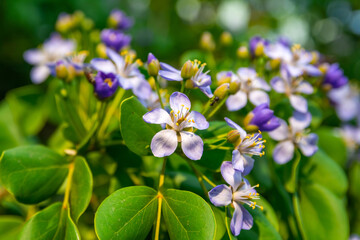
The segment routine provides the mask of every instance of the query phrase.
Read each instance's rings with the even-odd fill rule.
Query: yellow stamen
[[[105,83],[111,88],[113,84],[113,83],[110,78],[106,78],[104,81],[104,83]]]

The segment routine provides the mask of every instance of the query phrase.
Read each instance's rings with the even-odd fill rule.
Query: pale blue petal
[[[231,231],[234,236],[238,236],[240,233],[242,228],[243,222],[243,212],[240,204],[236,202],[234,202],[234,206],[235,208],[232,219],[230,225]]]
[[[208,128],[209,127],[209,123],[204,116],[200,113],[196,111],[192,111],[189,115],[187,119],[192,120],[194,120],[194,122],[191,121],[190,123],[185,126],[189,127],[194,127],[200,130],[203,130]]]
[[[301,151],[304,155],[308,157],[313,155],[314,154],[315,154],[318,149],[317,144],[318,140],[318,136],[314,133],[309,134],[309,135],[302,138],[298,145]]]
[[[247,97],[246,93],[242,91],[238,91],[236,94],[232,95],[230,95],[226,101],[226,105],[228,110],[231,111],[236,111],[242,109],[247,103]]]
[[[170,97],[170,106],[172,110],[176,113],[179,111],[184,111],[186,108],[191,109],[191,103],[189,99],[185,94],[178,92],[174,92]]]
[[[224,118],[228,125],[233,128],[239,132],[240,136],[242,139],[245,138],[245,137],[247,134],[245,130],[243,129],[237,124],[230,119],[226,117]]]
[[[297,132],[301,131],[310,125],[311,121],[312,118],[310,113],[306,112],[307,113],[303,113],[295,111],[293,114],[293,115],[289,120],[290,126],[293,132]]]
[[[165,123],[171,125],[172,125],[172,121],[168,112],[167,113],[164,109],[158,108],[156,109],[154,109],[147,113],[143,115],[143,120],[148,123],[155,124],[161,124]]]
[[[242,229],[247,230],[251,229],[253,225],[253,218],[251,214],[241,205],[240,205],[243,215],[243,220]]]
[[[151,142],[151,149],[155,157],[162,157],[171,155],[176,149],[178,144],[176,131],[172,130],[163,130],[159,132],[158,132],[153,138]]]
[[[221,173],[224,179],[229,185],[233,187],[234,191],[238,188],[242,180],[242,176],[240,171],[234,169],[232,162],[226,161],[222,163],[221,168]],[[237,152],[239,151],[235,150],[233,151],[237,151]]]
[[[180,131],[181,139],[181,146],[184,153],[189,159],[194,160],[198,160],[202,157],[203,151],[203,143],[202,139],[198,136],[191,132],[182,131],[181,133]]]
[[[92,59],[90,63],[93,68],[98,71],[101,71],[105,73],[116,73],[116,69],[114,63],[109,60],[105,59],[97,58],[93,59]]]
[[[163,78],[170,81],[181,81],[184,79],[182,78],[180,73],[172,72],[173,71],[160,70],[158,74]]]
[[[26,62],[33,65],[38,65],[42,63],[45,63],[46,58],[44,53],[41,51],[37,49],[30,49],[25,52],[23,56]]]
[[[307,82],[303,81],[298,85],[298,87],[296,89],[297,92],[307,94],[312,94],[314,90],[311,84]]]
[[[230,204],[231,204],[232,198],[232,193],[231,188],[223,184],[215,187],[211,190],[209,192],[209,198],[213,205],[218,206],[216,207],[226,206]]]
[[[31,69],[30,76],[33,83],[38,84],[39,84],[45,81],[49,76],[51,72],[49,68],[50,67],[48,67],[44,65],[39,65],[41,66],[36,66]]]
[[[290,135],[287,123],[282,119],[279,119],[280,125],[279,127],[272,131],[268,132],[269,136],[273,139],[277,141],[281,141],[287,139],[289,136]]]
[[[123,57],[122,57],[116,52],[110,48],[107,48],[106,51],[107,55],[115,64],[118,70],[119,69],[123,69],[125,63]]]
[[[214,96],[211,90],[210,86],[205,86],[207,87],[199,87],[199,88],[208,98],[212,98]]]
[[[286,88],[285,85],[285,80],[279,77],[274,77],[271,81],[270,83],[272,87],[276,92],[280,93],[284,93]]]
[[[287,141],[280,142],[280,143],[276,145],[275,149],[273,151],[273,157],[276,163],[277,162],[279,164],[284,164],[288,162],[293,158],[294,152],[294,145],[292,141],[291,140],[287,140]]]
[[[295,110],[304,113],[306,113],[308,109],[307,100],[303,97],[299,95],[290,95],[290,97],[289,99],[292,106]]]
[[[270,101],[268,94],[266,92],[259,90],[255,90],[250,92],[249,97],[250,102],[257,106],[264,103],[269,103]]]

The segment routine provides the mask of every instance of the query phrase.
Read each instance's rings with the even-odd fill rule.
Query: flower
[[[325,88],[329,87],[330,89],[332,88],[334,89],[339,88],[347,84],[348,82],[348,78],[345,76],[344,75],[343,71],[337,63],[335,63],[328,66],[327,64],[326,68],[326,72],[322,83]]]
[[[169,65],[165,63],[160,63],[162,70],[159,71],[159,75],[163,78],[169,81],[180,81],[187,80],[186,85],[187,87],[194,88],[198,87],[206,96],[210,98],[214,96],[213,95],[210,88],[211,82],[211,77],[212,76],[208,75],[209,71],[203,72],[206,65],[205,63],[201,64],[201,62],[197,60],[192,61],[188,60],[183,66],[181,71],[176,69]]]
[[[109,26],[120,30],[126,30],[130,28],[133,24],[133,20],[126,16],[124,12],[120,10],[116,9],[112,10],[108,19],[108,22]]]
[[[49,39],[44,42],[43,46],[39,49],[31,49],[26,51],[23,56],[26,61],[30,64],[35,65],[32,69],[30,75],[32,82],[36,84],[39,84],[46,80],[46,78],[50,75],[51,71],[48,65],[55,65],[57,61],[62,59],[69,54],[75,50],[75,42],[61,38],[61,36],[57,34],[53,34]]]
[[[145,114],[143,118],[145,122],[155,124],[166,124],[166,129],[159,132],[154,136],[151,142],[151,149],[155,157],[162,157],[171,155],[176,149],[178,145],[178,142],[181,142],[181,146],[184,153],[190,160],[198,160],[201,158],[203,151],[203,140],[192,132],[193,128],[196,128],[200,130],[207,129],[209,125],[204,116],[198,112],[194,111],[190,112],[191,104],[190,100],[185,94],[178,92],[174,92],[170,97],[170,106],[172,110],[170,114],[164,110],[160,108],[155,109]]]
[[[48,64],[48,66],[50,70],[52,75],[61,79],[72,80],[76,75],[80,75],[83,74],[83,70],[85,66],[84,61],[88,54],[88,52],[86,51],[82,51],[77,54],[71,55],[73,56],[68,56],[63,59],[59,60],[55,63]]]
[[[117,53],[111,49],[107,48],[106,52],[108,56],[111,60],[104,59],[98,58],[92,59],[90,63],[93,68],[98,71],[102,71],[104,73],[113,73],[116,75],[121,87],[125,89],[132,89],[133,93],[138,97],[142,99],[145,99],[149,97],[151,93],[151,88],[149,83],[145,79],[143,75],[139,71],[138,67],[141,63],[141,61],[137,60],[134,63],[135,56],[130,53],[125,53],[124,56],[121,56]]]
[[[303,80],[301,77],[297,78],[293,78],[286,69],[281,69],[281,77],[275,77],[271,80],[270,84],[275,91],[279,93],[285,93],[289,99],[292,106],[295,110],[303,113],[307,113],[308,107],[306,99],[300,95],[301,93],[306,94],[313,94],[313,88],[311,84]]]
[[[113,73],[104,73],[100,71],[99,71],[95,77],[94,86],[94,90],[96,94],[97,97],[102,100],[103,99],[110,97],[114,94],[119,86],[119,82],[115,74]]]
[[[270,109],[268,104],[267,103],[263,103],[254,108],[250,113],[248,113],[244,120],[244,124],[246,129],[255,131],[259,130],[264,131],[271,131],[275,129],[280,126],[280,123],[278,118],[274,116],[274,112]]]
[[[310,64],[313,59],[313,55],[300,47],[300,45],[294,45],[292,50],[281,42],[276,42],[278,43],[268,45],[265,49],[265,53],[269,58],[274,59],[280,59],[282,64],[282,68],[285,68],[289,73],[291,77],[298,77],[305,74],[312,76],[321,76],[321,71],[317,68]]]
[[[232,153],[232,162],[234,169],[238,170],[244,175],[249,174],[253,167],[254,163],[254,159],[248,155],[257,155],[262,156],[266,153],[262,150],[266,146],[262,144],[267,141],[262,139],[261,132],[254,134],[247,134],[245,130],[244,130],[238,125],[234,122],[228,118],[225,118],[225,120],[229,126],[235,129],[229,132],[227,137],[229,142],[233,143],[235,148]]]
[[[249,49],[252,57],[258,57],[262,55],[263,55],[265,47],[269,44],[269,42],[261,37],[260,36],[256,36],[252,38],[251,38],[249,42]]]
[[[249,205],[253,209],[258,206],[263,211],[263,207],[258,205],[254,200],[259,199],[259,195],[254,188],[260,185],[251,186],[247,179],[243,178],[241,172],[233,168],[231,162],[226,161],[222,163],[221,169],[221,173],[224,179],[230,186],[230,187],[224,184],[216,186],[216,187],[209,191],[209,196],[210,200],[214,205],[219,207],[224,206],[230,205],[234,207],[234,212],[231,221],[230,225],[231,231],[234,236],[239,236],[241,229],[250,230],[253,224],[253,218],[249,212],[245,208],[243,204]]]
[[[149,53],[148,56],[147,62],[148,68],[148,72],[150,76],[157,76],[160,69],[160,64],[157,58],[151,53]]]
[[[250,68],[239,68],[237,72],[237,76],[233,76],[231,79],[230,88],[230,93],[232,89],[231,83],[236,83],[240,85],[240,89],[238,88],[235,94],[229,96],[226,102],[227,107],[229,111],[236,111],[242,109],[247,103],[248,98],[255,106],[259,105],[263,103],[269,103],[269,98],[266,92],[262,90],[268,91],[272,88],[262,79],[258,77],[256,71]]]
[[[268,133],[273,140],[280,141],[280,143],[278,143],[273,151],[273,157],[275,161],[279,164],[285,164],[293,158],[295,146],[299,148],[302,153],[306,156],[312,156],[318,149],[317,145],[318,137],[316,134],[312,133],[308,134],[304,129],[310,125],[311,119],[311,114],[309,113],[304,114],[299,112],[294,112],[293,116],[289,119],[290,127],[284,120],[280,119],[280,127]]]
[[[358,89],[356,86],[348,84],[347,84],[343,86],[329,91],[328,96],[333,103],[334,103],[336,112],[339,118],[343,121],[348,121],[356,117],[360,112],[359,105],[360,107],[360,97]]]
[[[109,29],[103,29],[101,33],[101,41],[108,47],[113,49],[117,52],[118,52],[129,45],[131,41],[131,36],[125,34],[119,30]]]

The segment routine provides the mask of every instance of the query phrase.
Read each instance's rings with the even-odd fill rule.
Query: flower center
[[[265,154],[265,152],[261,150],[265,148],[265,145],[262,143],[266,143],[266,140],[261,138],[261,132],[259,129],[259,132],[255,134],[247,135],[241,142],[238,147],[237,147],[240,152],[244,154],[257,155],[261,157]]]
[[[113,85],[113,83],[110,78],[106,78],[104,81],[104,83],[105,83],[111,88]]]

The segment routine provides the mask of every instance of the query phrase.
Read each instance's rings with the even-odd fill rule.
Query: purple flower
[[[59,66],[64,66],[67,73],[67,78],[71,79],[72,78],[76,76],[74,75],[81,75],[85,66],[84,61],[88,54],[88,52],[86,51],[82,51],[77,54],[74,54],[70,56],[66,56],[66,57],[62,59],[57,61],[56,63],[52,63],[48,64],[48,66],[51,72],[51,75],[59,77]]]
[[[201,64],[201,62],[197,60],[192,61],[187,61],[184,65],[181,71],[176,69],[169,65],[165,63],[160,63],[162,70],[159,71],[159,76],[169,81],[180,81],[187,80],[182,76],[187,75],[189,78],[193,87],[197,87],[209,98],[213,97],[210,87],[211,83],[211,78],[209,74],[208,76],[209,71],[203,72],[206,65],[205,63]],[[183,73],[186,72],[186,74]]]
[[[307,74],[311,76],[321,76],[321,71],[317,68],[309,63],[311,63],[313,59],[312,54],[308,52],[303,49],[298,45],[294,45],[291,51],[288,46],[285,46],[282,42],[277,42],[277,43],[269,45],[265,48],[265,53],[269,58],[274,59],[280,59],[282,68],[289,72],[292,77],[298,77],[302,75]]]
[[[170,114],[164,110],[160,108],[155,109],[145,114],[143,118],[145,122],[155,124],[166,124],[166,129],[159,132],[154,136],[151,142],[151,149],[155,157],[163,157],[171,155],[176,149],[178,145],[178,142],[181,142],[181,146],[184,153],[190,160],[198,160],[201,158],[203,151],[203,140],[192,132],[193,128],[196,128],[200,130],[207,129],[209,125],[204,116],[198,112],[194,111],[190,112],[191,104],[190,100],[185,94],[178,92],[174,92],[170,97],[170,106],[172,110]]]
[[[256,71],[250,68],[239,68],[237,72],[237,78],[232,78],[231,82],[236,82],[240,85],[240,89],[234,94],[229,96],[226,102],[227,107],[229,111],[236,111],[242,109],[247,103],[248,98],[250,102],[257,106],[263,103],[269,103],[269,96],[262,90],[268,91],[272,88],[266,83],[266,81],[258,77]],[[232,87],[230,83],[230,92]]]
[[[126,30],[130,28],[133,24],[133,20],[126,16],[124,12],[120,10],[116,9],[115,9],[111,11],[108,21],[110,26],[116,28],[120,30]]]
[[[104,99],[112,96],[116,91],[119,86],[119,83],[115,74],[111,73],[107,73],[107,74],[100,71],[99,71],[95,77],[94,88],[94,90],[96,94],[99,99]]]
[[[307,134],[304,128],[308,127],[311,121],[311,116],[309,112],[305,114],[298,112],[294,112],[293,116],[289,119],[290,127],[284,120],[280,119],[280,127],[279,127],[273,131],[269,132],[270,137],[275,140],[281,142],[278,143],[273,151],[273,157],[275,161],[279,164],[285,164],[293,158],[295,146],[299,148],[302,153],[306,156],[312,156],[318,149],[317,145],[318,137],[317,135],[313,133]]]
[[[209,192],[209,196],[210,200],[214,205],[219,207],[226,206],[231,204],[234,208],[234,213],[230,225],[231,231],[234,236],[238,236],[242,229],[248,230],[252,228],[253,222],[253,218],[249,212],[243,207],[243,204],[246,204],[252,208],[258,207],[263,211],[263,207],[256,204],[254,200],[259,199],[259,195],[254,188],[260,185],[251,186],[247,179],[243,178],[241,172],[233,168],[231,162],[224,161],[221,167],[221,174],[225,180],[230,186],[224,185],[226,184],[219,185],[214,188]]]
[[[46,80],[46,78],[50,75],[51,71],[48,65],[55,65],[56,62],[62,59],[69,54],[74,51],[76,47],[75,43],[71,40],[64,40],[60,35],[56,34],[52,34],[50,38],[44,42],[43,46],[39,49],[33,49],[27,50],[24,54],[24,58],[29,64],[36,65],[32,69],[30,75],[32,82],[36,84],[39,84]]]
[[[109,29],[103,29],[101,33],[101,41],[108,47],[113,49],[117,52],[118,52],[125,47],[129,45],[131,41],[131,37],[130,36],[125,34],[119,30]]]
[[[278,118],[274,116],[274,112],[270,109],[268,104],[267,103],[263,103],[254,108],[245,118],[244,123],[247,129],[259,130],[264,131],[271,131],[275,129],[280,126],[280,123]]]
[[[265,154],[262,150],[266,146],[262,144],[266,142],[266,141],[262,139],[261,132],[254,134],[247,134],[245,130],[244,130],[238,125],[234,122],[228,118],[225,118],[225,120],[229,126],[235,129],[228,133],[228,141],[234,144],[235,149],[232,153],[232,163],[235,169],[240,171],[244,175],[249,174],[253,167],[254,163],[254,159],[248,155],[256,155],[261,156]]]
[[[345,76],[344,75],[343,71],[337,63],[334,63],[328,67],[324,77],[323,84],[325,86],[329,86],[332,88],[339,88],[347,84],[348,82],[348,78]]]
[[[259,36],[254,36],[256,37],[251,38],[249,42],[249,46],[250,52],[252,57],[256,57],[260,56],[264,53],[264,49],[269,43],[268,41]]]
[[[105,73],[115,73],[119,82],[121,87],[125,89],[132,89],[133,93],[138,97],[142,99],[145,99],[149,97],[151,93],[151,87],[139,70],[138,67],[141,63],[138,61],[134,61],[135,56],[128,52],[125,56],[121,56],[117,53],[111,49],[107,48],[107,55],[111,60],[96,58],[91,60],[91,65],[95,70],[104,72]]]
[[[274,77],[270,82],[272,87],[276,92],[281,93],[285,93],[289,99],[291,104],[295,110],[303,113],[307,113],[308,107],[306,99],[300,95],[301,93],[306,94],[313,94],[313,88],[311,84],[305,81],[301,78],[293,78],[289,73],[289,72],[282,68],[281,73],[281,77]]]

